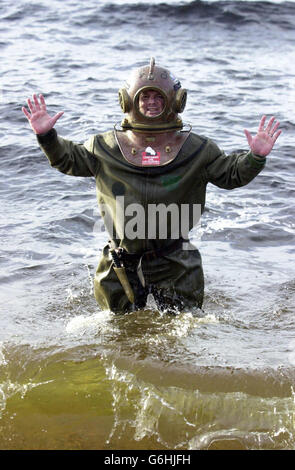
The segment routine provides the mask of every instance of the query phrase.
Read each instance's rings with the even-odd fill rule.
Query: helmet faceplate
[[[123,129],[130,129],[146,131],[157,131],[182,128],[182,121],[178,116],[184,109],[186,102],[187,93],[185,89],[182,89],[179,81],[166,69],[155,65],[155,61],[152,57],[149,65],[141,68],[133,72],[130,77],[124,88],[119,90],[119,99],[123,112],[128,114],[122,122]],[[162,95],[164,99],[164,107],[162,112],[156,116],[147,116],[140,112],[139,107],[139,97],[140,93],[148,90],[152,90],[156,91]]]

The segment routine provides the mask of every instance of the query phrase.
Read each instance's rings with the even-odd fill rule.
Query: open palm
[[[33,96],[33,103],[29,98],[27,101],[30,112],[24,107],[22,109],[30,124],[35,134],[44,134],[50,131],[54,126],[57,120],[63,115],[63,111],[58,113],[52,117],[47,113],[45,101],[43,95],[39,95],[40,103],[35,93]]]
[[[269,122],[265,129],[264,127],[266,119],[266,116],[263,116],[260,122],[257,134],[253,138],[248,130],[244,130],[246,136],[250,147],[252,152],[257,155],[266,157],[271,151],[277,139],[281,133],[281,130],[277,131],[280,124],[278,121],[273,127],[273,125],[276,117],[272,117]]]

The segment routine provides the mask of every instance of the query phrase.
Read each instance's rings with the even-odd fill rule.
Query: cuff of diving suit
[[[250,151],[249,150],[247,157],[251,167],[259,169],[263,167],[264,166],[266,161],[266,157],[257,155]]]
[[[44,134],[37,134],[36,136],[39,143],[40,144],[44,146],[44,145],[49,144],[55,140],[57,136],[57,133],[55,129],[53,127],[51,130]]]

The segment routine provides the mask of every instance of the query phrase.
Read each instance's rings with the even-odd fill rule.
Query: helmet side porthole
[[[174,111],[177,113],[181,113],[184,111],[187,99],[187,90],[185,89],[178,89],[176,93],[174,104]]]
[[[127,91],[125,88],[121,88],[119,91],[119,102],[123,113],[127,113],[130,112],[131,108],[131,101]]]

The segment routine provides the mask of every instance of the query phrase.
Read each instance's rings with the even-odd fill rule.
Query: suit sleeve
[[[205,170],[207,182],[209,182],[223,189],[232,189],[246,185],[256,177],[264,167],[266,159],[263,157],[257,156],[248,151],[234,152],[228,155],[221,151],[215,143],[209,140],[208,147],[208,156],[209,156]]]
[[[58,136],[55,129],[53,129],[44,135],[37,135],[38,142],[42,150],[48,159],[51,166],[57,169],[61,172],[68,175],[87,177],[96,176],[99,170],[99,160],[93,155],[93,148],[94,136],[83,144],[77,144]]]

